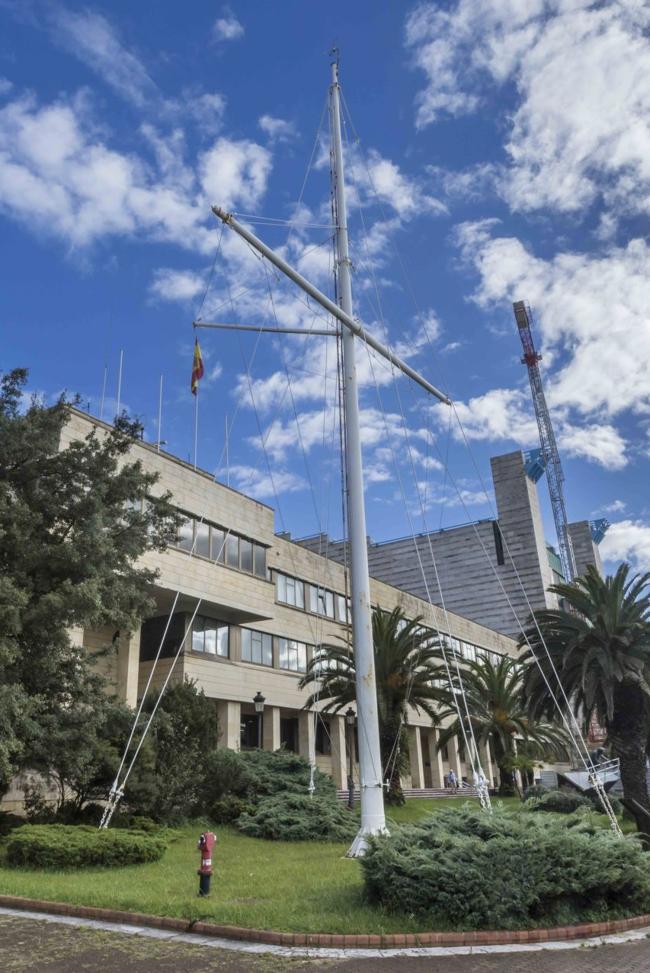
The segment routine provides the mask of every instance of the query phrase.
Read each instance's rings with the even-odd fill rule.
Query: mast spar
[[[214,214],[238,234],[342,324],[344,415],[346,434],[345,464],[347,499],[347,523],[350,548],[350,567],[353,643],[356,677],[361,805],[361,826],[348,852],[349,857],[359,857],[366,851],[368,835],[387,833],[385,819],[369,581],[358,392],[355,355],[357,337],[428,392],[447,405],[451,405],[451,400],[363,328],[353,316],[353,309],[341,127],[338,57],[332,62],[329,100],[332,128],[331,161],[333,202],[336,232],[335,239],[336,281],[337,285],[336,302],[332,301],[230,214],[217,206],[212,207]]]

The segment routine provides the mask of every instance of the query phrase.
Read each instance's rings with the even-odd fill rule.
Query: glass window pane
[[[264,578],[266,577],[266,550],[262,545],[254,544],[254,573],[258,576]]]
[[[196,554],[208,557],[210,556],[210,548],[209,525],[203,522],[196,521],[196,540],[194,550]]]
[[[233,567],[239,567],[239,538],[231,534],[227,536],[226,545],[226,565]]]
[[[309,608],[311,612],[315,613],[319,613],[318,590],[316,586],[310,585],[309,588]]]
[[[204,649],[204,635],[203,631],[204,625],[204,619],[199,616],[194,619],[192,634],[192,650],[202,652]]]
[[[338,595],[336,597],[336,616],[339,621],[344,622],[347,620],[347,616],[346,609],[345,600],[344,596]]]
[[[325,612],[328,617],[333,618],[334,616],[334,597],[332,591],[325,591]]]
[[[278,574],[276,578],[277,588],[277,599],[281,602],[286,603],[287,599],[286,582],[286,576],[282,574]]]
[[[210,620],[206,620],[206,624],[204,634],[204,651],[208,654],[216,655],[217,631],[216,626]]]
[[[268,666],[273,666],[273,657],[272,636],[267,634],[263,635],[263,663]]]
[[[302,581],[298,580],[296,582],[296,598],[295,603],[298,608],[304,609],[304,586]]]
[[[295,605],[296,594],[295,593],[296,583],[295,578],[286,576],[286,595],[288,604]]]
[[[216,633],[217,639],[216,645],[217,647],[217,654],[222,657],[229,658],[229,626],[219,626]]]
[[[193,520],[188,518],[180,524],[177,540],[177,545],[185,550],[191,550],[193,542]]]
[[[253,563],[252,542],[242,538],[240,541],[240,566],[241,570],[252,573],[253,567]]]
[[[279,638],[279,666],[282,668],[289,668],[288,659],[289,659],[288,652],[288,644],[287,639],[283,638]]]
[[[211,556],[213,560],[223,563],[224,559],[224,545],[225,533],[222,529],[212,526],[211,552]]]
[[[303,643],[297,643],[297,652],[296,667],[298,671],[304,672],[306,669],[306,645]]]
[[[242,660],[249,662],[251,661],[251,631],[246,629],[241,629],[241,644]]]

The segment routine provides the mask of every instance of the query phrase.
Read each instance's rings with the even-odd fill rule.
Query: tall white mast
[[[371,612],[358,393],[355,355],[356,338],[348,328],[342,328],[343,387],[346,435],[347,522],[350,551],[353,644],[355,658],[361,804],[361,827],[349,851],[348,856],[358,856],[366,850],[366,836],[386,831],[384,809]],[[331,66],[330,106],[332,143],[331,158],[336,236],[337,300],[344,312],[352,318],[353,309],[341,129],[338,63],[337,58]]]

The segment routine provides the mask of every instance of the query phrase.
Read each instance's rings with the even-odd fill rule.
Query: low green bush
[[[535,811],[550,812],[565,814],[569,814],[573,813],[581,808],[593,809],[593,802],[587,797],[582,795],[577,792],[566,790],[550,790],[530,803],[530,808]]]
[[[525,788],[523,795],[525,801],[533,798],[537,799],[542,797],[548,793],[548,788],[540,784],[534,784]]]
[[[236,822],[238,829],[248,836],[269,840],[300,841],[316,840],[323,841],[350,841],[357,831],[357,823],[348,810],[337,802],[327,798],[298,793],[285,792],[263,799],[254,812],[242,814]]]
[[[234,795],[227,795],[216,801],[207,809],[210,821],[216,824],[230,824],[234,822],[244,813],[253,813],[255,810],[255,806],[239,797]]]
[[[161,833],[153,834],[135,830],[113,829],[104,830],[82,825],[72,826],[55,824],[51,825],[25,825],[13,831],[6,842],[6,860],[9,865],[42,869],[57,869],[96,866],[112,867],[156,861],[161,858],[167,847],[166,837]]]
[[[650,861],[636,840],[623,840],[579,817],[565,821],[550,816],[515,813],[496,808],[490,816],[471,808],[442,810],[418,824],[400,827],[388,837],[373,838],[361,863],[368,900],[393,912],[410,912],[423,919],[434,928],[480,929],[493,928],[518,928],[592,921],[645,912],[650,909]]]

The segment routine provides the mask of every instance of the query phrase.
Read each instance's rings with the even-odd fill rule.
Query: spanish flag
[[[191,378],[191,391],[193,395],[196,395],[198,391],[198,382],[204,375],[204,365],[198,341],[198,339],[195,339],[194,351]]]

